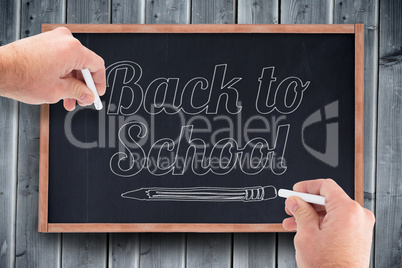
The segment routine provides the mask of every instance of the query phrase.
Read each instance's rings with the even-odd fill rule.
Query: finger
[[[89,105],[77,100],[78,105],[83,106],[87,106]]]
[[[63,35],[72,36],[72,34],[70,30],[68,28],[61,26],[62,27],[57,27],[57,28],[47,33],[50,34],[58,34]]]
[[[310,180],[302,181],[297,183],[293,186],[293,190],[298,192],[302,192],[319,195],[320,194],[320,190],[324,181],[324,179],[317,179],[315,180]]]
[[[330,179],[319,179],[313,180],[303,181],[295,184],[293,188],[296,191],[324,196],[327,204],[335,201],[339,202],[343,200],[351,200],[350,198],[338,184],[334,180]]]
[[[100,96],[102,96],[105,94],[106,90],[106,79],[105,70],[104,68],[95,72],[91,72],[97,91]]]
[[[316,204],[311,204],[317,213],[318,212],[324,212],[326,211],[325,206]]]
[[[319,218],[320,226],[320,228],[326,215],[326,212],[319,212],[318,214]]]
[[[82,59],[80,60],[81,64],[80,69],[87,68],[90,70],[93,79],[95,84],[95,86],[100,96],[104,95],[104,94],[106,90],[106,80],[105,67],[104,60],[94,52],[83,46],[82,45],[81,54]]]
[[[289,216],[293,216],[293,215],[289,209],[285,206],[285,211]]]
[[[75,99],[67,98],[65,100],[64,98],[63,104],[64,102],[64,106],[67,111],[72,111],[74,110],[76,105],[76,101]]]
[[[65,78],[61,79],[59,88],[58,89],[59,98],[64,99],[68,98],[78,100],[79,104],[84,106],[92,104],[94,101],[94,97],[92,92],[86,85],[83,81],[73,78],[69,77],[71,78]]]
[[[283,220],[282,225],[284,229],[289,231],[293,231],[297,230],[297,225],[296,221],[294,217],[290,217]],[[326,214],[325,212],[320,212],[318,213],[319,221],[319,226],[321,227],[322,224]]]
[[[297,228],[297,224],[294,217],[289,217],[291,218],[287,218],[283,220],[282,225],[285,230],[290,231],[295,231]]]
[[[305,233],[309,233],[316,232],[319,228],[319,217],[317,213],[312,206],[298,197],[293,196],[288,198],[285,202],[287,209],[291,212],[294,217],[297,224],[297,230]]]
[[[326,211],[325,206],[321,205],[313,204],[309,204],[312,205],[314,209],[317,213],[322,213],[320,212],[326,213]],[[285,205],[285,211],[288,215],[292,216],[293,215],[286,207]]]

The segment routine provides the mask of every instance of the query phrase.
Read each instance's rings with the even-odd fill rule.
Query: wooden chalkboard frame
[[[355,38],[355,178],[355,200],[363,206],[364,198],[363,168],[364,156],[363,152],[364,146],[364,24],[338,25],[206,25],[139,25],[117,24],[110,25],[100,24],[43,24],[42,29],[43,33],[61,26],[66,27],[73,33],[283,33],[306,34],[321,34],[332,33],[353,34]],[[105,224],[101,223],[92,224],[84,223],[48,223],[48,187],[49,179],[48,175],[49,165],[49,105],[45,104],[41,106],[40,129],[40,161],[38,232],[285,232],[281,224],[186,224],[171,223],[167,224],[129,223],[130,224],[109,223]]]

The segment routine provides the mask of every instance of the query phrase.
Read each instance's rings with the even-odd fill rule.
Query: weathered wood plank
[[[48,234],[38,233],[38,198],[39,180],[38,176],[39,172],[39,121],[40,115],[38,107],[20,103],[19,126],[18,165],[18,180],[17,203],[16,247],[16,267],[22,267],[41,266],[47,264],[51,267],[58,267],[60,252],[60,234]]]
[[[401,208],[402,200],[402,138],[402,126],[401,122],[402,110],[402,23],[402,18],[401,14],[402,6],[402,0],[396,1],[380,1],[380,10],[379,63],[379,84],[378,107],[378,132],[377,155],[377,182],[376,197],[375,264],[376,267],[401,267],[402,263],[402,249],[401,245],[402,237],[402,212]]]
[[[196,24],[228,24],[235,23],[236,19],[235,18],[235,0],[207,0],[203,1],[192,1],[192,14],[191,23]]]
[[[189,23],[190,19],[190,0],[169,0],[165,1],[159,0],[147,0],[146,5],[146,23],[149,24],[185,24]]]
[[[179,267],[185,267],[185,235],[181,234],[170,233],[170,234],[155,233],[153,234],[142,234],[141,239],[140,267],[170,267],[174,268]]]
[[[129,233],[117,234],[109,234],[109,253],[108,263],[110,268],[114,268],[139,267],[140,261],[140,235]],[[114,0],[112,3],[112,23],[145,23],[145,0],[138,0],[134,1],[130,0]]]
[[[60,235],[56,234],[44,234],[38,233],[38,211],[39,157],[39,123],[40,107],[26,104],[20,104],[19,119],[18,169],[17,210],[16,241],[16,267],[58,267],[60,258]],[[65,2],[43,1],[22,1],[21,10],[21,37],[26,37],[41,33],[41,23],[59,23],[64,21],[64,10]]]
[[[379,0],[369,1],[362,0],[349,2],[350,1],[337,0],[334,7],[334,23],[339,24],[344,24],[364,23],[365,27],[365,53],[364,57],[365,63],[365,126],[364,131],[365,135],[365,146],[364,150],[365,156],[364,161],[365,199],[365,207],[374,211],[375,180],[376,142],[377,116],[377,91],[378,69],[378,14]]]
[[[281,233],[283,234],[278,234],[278,248],[277,263],[277,267],[291,268],[295,267],[296,268],[297,266],[295,259],[295,250],[293,245],[294,233]]]
[[[111,19],[110,4],[110,0],[94,0],[92,1],[67,1],[67,23],[110,23]]]
[[[263,234],[235,234],[233,244],[233,267],[236,267],[240,268],[245,267],[275,267],[276,259],[276,233],[265,233]]]
[[[329,0],[322,1],[306,0],[293,0],[289,1],[281,1],[281,5],[280,24],[327,24],[333,23],[333,1]],[[296,267],[295,252],[293,242],[294,234],[284,233],[278,235],[278,267]]]
[[[364,75],[365,83],[364,102],[365,100],[364,121],[364,186],[365,195],[364,206],[375,213],[375,196],[376,172],[377,120],[377,103],[378,63],[378,18],[379,0],[369,1],[360,0],[358,1],[350,1],[336,0],[334,7],[334,23],[339,24],[344,24],[364,23],[365,27],[364,37],[365,47],[364,62],[365,60],[365,71]],[[372,254],[371,266],[373,266],[373,258],[374,254]]]
[[[85,234],[83,233],[81,234],[63,235],[63,244],[62,263],[62,267],[91,267],[95,268],[102,267],[106,267],[107,253],[107,249],[105,246],[105,235],[95,234]]]
[[[278,0],[238,0],[238,24],[278,24]]]
[[[315,1],[317,0],[290,0],[288,1],[281,1],[281,10],[280,23],[283,24],[329,24],[333,23],[333,1],[331,0]]]
[[[109,237],[109,268],[114,268],[119,267],[123,268],[130,267],[139,267],[140,257],[140,234],[133,234],[123,233],[121,234],[110,234]]]
[[[16,220],[15,216],[16,210],[16,194],[17,176],[16,172],[17,168],[17,150],[18,128],[18,102],[6,98],[0,97],[0,127],[1,131],[0,140],[0,213],[0,220],[0,267],[14,267],[15,259],[15,226]],[[1,38],[6,43],[8,43],[5,38]]]
[[[276,234],[234,234],[233,245],[233,267],[275,267],[276,259]],[[277,24],[279,12],[278,5],[278,0],[261,1],[263,0],[256,1],[252,0],[238,0],[238,24]]]
[[[230,245],[232,244],[232,234],[198,234],[192,233],[188,234],[187,241],[187,260],[186,267],[231,267],[232,254]]]
[[[111,12],[112,16],[112,23],[122,23],[126,24],[127,23],[140,24],[145,23],[145,0],[112,0],[112,8]]]
[[[15,267],[15,250],[16,196],[17,174],[17,154],[18,132],[18,102],[6,98],[0,97],[0,128],[1,132],[0,137],[0,213],[2,216],[0,219],[0,267]],[[0,1],[0,46],[10,43],[19,38],[20,5],[18,2]]]
[[[107,235],[105,234],[63,234],[62,239],[62,266],[71,267],[106,267],[108,254]],[[98,0],[94,1],[67,1],[67,12],[66,17],[67,23],[110,23],[111,16],[110,7],[110,1],[104,0]]]
[[[0,1],[0,15],[1,13],[0,20],[1,21],[0,28],[0,46],[8,44],[18,39],[19,39],[20,9],[20,4],[16,1],[13,2],[9,1]]]

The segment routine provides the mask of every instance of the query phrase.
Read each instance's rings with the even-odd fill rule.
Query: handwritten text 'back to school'
[[[274,112],[285,115],[295,112],[302,103],[304,93],[311,82],[303,82],[299,77],[289,76],[279,82],[275,76],[275,66],[262,68],[261,73],[258,77],[258,89],[240,89],[238,83],[243,77],[226,78],[226,71],[231,67],[226,64],[215,65],[212,77],[208,79],[204,77],[196,77],[184,82],[177,78],[158,77],[151,81],[145,90],[141,79],[143,71],[139,64],[131,61],[121,61],[110,65],[107,69],[107,80],[110,97],[106,106],[108,116],[133,116],[141,109],[151,116],[161,113],[170,116],[180,113],[190,116],[223,114],[223,107],[227,114],[235,115],[240,113],[243,109],[255,109],[255,114],[266,115]],[[170,127],[177,128],[178,137],[174,140],[166,137],[155,141],[147,153],[143,148],[141,140],[146,138],[149,134],[148,124],[139,120],[132,120],[119,127],[118,136],[121,149],[110,157],[110,169],[115,175],[123,177],[131,177],[146,169],[154,175],[159,176],[167,174],[182,175],[191,170],[195,174],[201,176],[211,172],[217,175],[223,175],[238,167],[244,174],[255,175],[268,168],[273,174],[280,175],[284,173],[287,168],[284,160],[274,167],[273,159],[278,156],[284,159],[286,146],[291,124],[282,124],[277,126],[275,139],[269,143],[264,137],[254,137],[242,145],[232,137],[220,138],[211,147],[202,139],[193,136],[194,125],[188,124]],[[255,107],[241,107],[240,94],[255,95]],[[174,155],[168,160],[163,156]]]

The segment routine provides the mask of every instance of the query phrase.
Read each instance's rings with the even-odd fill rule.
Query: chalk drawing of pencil
[[[159,187],[147,188],[142,188],[126,192],[120,195],[124,198],[133,199],[139,201],[193,201],[202,202],[200,201],[209,202],[233,202],[237,201],[248,202],[255,202],[273,199],[277,197],[277,189],[273,186],[255,186],[257,187],[236,188],[214,187],[203,187],[181,188],[163,188]]]

